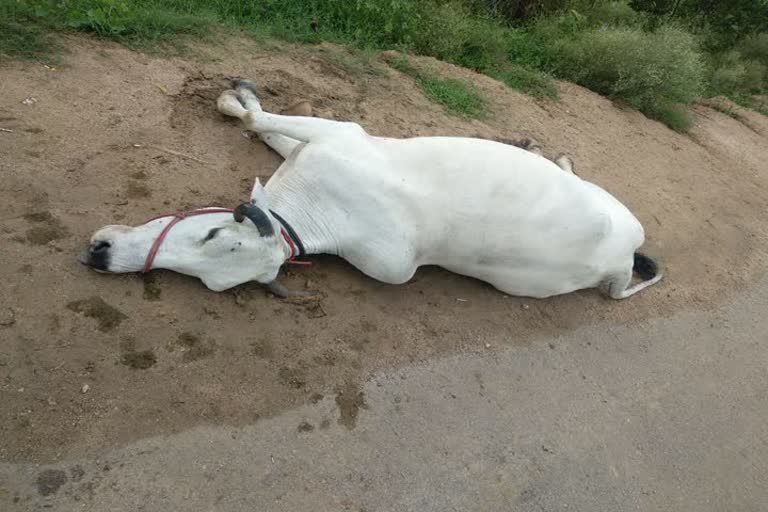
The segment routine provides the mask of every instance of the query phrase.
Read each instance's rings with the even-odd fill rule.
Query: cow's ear
[[[251,193],[250,198],[253,205],[257,206],[266,212],[270,211],[269,210],[269,202],[266,191],[260,182],[259,178],[256,178]]]

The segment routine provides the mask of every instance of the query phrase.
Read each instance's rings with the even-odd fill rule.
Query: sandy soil
[[[446,75],[473,80],[493,104],[493,114],[484,122],[452,118],[426,99],[412,80],[380,64],[380,72],[352,76],[326,59],[327,52],[307,47],[262,48],[238,39],[213,49],[199,48],[194,57],[163,59],[132,52],[111,44],[71,37],[63,64],[52,70],[39,63],[15,63],[0,69],[0,127],[11,131],[0,131],[0,340],[0,460],[50,462],[66,457],[83,456],[150,436],[175,433],[203,424],[245,425],[328,395],[336,398],[338,423],[352,429],[366,402],[360,386],[372,372],[456,353],[502,350],[485,342],[503,332],[510,346],[594,323],[629,324],[683,310],[706,311],[749,288],[766,267],[768,192],[768,118],[735,107],[732,117],[705,105],[695,107],[696,128],[684,136],[579,87],[561,83],[561,102],[535,101],[488,78],[428,59],[418,61]],[[625,302],[612,302],[592,290],[541,301],[506,297],[484,284],[432,268],[422,270],[408,285],[393,287],[372,281],[339,259],[318,256],[313,267],[290,270],[286,283],[325,290],[327,298],[312,307],[283,302],[250,285],[216,295],[196,280],[162,271],[147,275],[103,276],[77,265],[75,256],[94,229],[113,222],[136,224],[155,214],[208,205],[233,206],[246,197],[254,176],[269,177],[281,160],[261,143],[244,138],[237,123],[216,112],[213,102],[228,76],[251,77],[265,89],[264,108],[277,111],[300,99],[310,100],[322,116],[358,121],[373,134],[390,136],[461,135],[506,139],[533,134],[550,154],[565,152],[573,156],[579,174],[611,191],[633,210],[647,228],[647,252],[662,259],[668,276],[661,284]],[[180,158],[155,147],[191,154],[208,164]]]

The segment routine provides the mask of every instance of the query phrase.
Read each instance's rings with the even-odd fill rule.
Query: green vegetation
[[[504,71],[489,73],[493,77],[503,82],[509,86],[538,98],[559,99],[559,92],[552,77],[548,74],[519,65],[512,65],[507,67]]]
[[[30,59],[46,52],[50,46],[49,39],[41,28],[35,24],[21,23],[14,19],[4,17],[0,11],[0,61],[5,57],[15,57],[25,59]]]
[[[665,26],[652,33],[633,27],[622,27],[582,30],[568,38],[559,37],[547,42],[550,53],[551,64],[558,75],[609,97],[617,98],[678,130],[686,130],[690,123],[683,112],[677,106],[695,101],[704,90],[704,62],[692,35],[675,27]]]
[[[397,70],[414,78],[422,88],[426,96],[435,102],[443,106],[447,113],[467,118],[483,118],[487,113],[487,106],[485,101],[471,84],[456,79],[443,79],[431,73],[418,69],[411,64],[404,55],[391,61],[390,65]]]
[[[164,0],[0,0],[0,58],[30,58],[46,50],[48,31],[83,31],[153,51],[189,37],[204,38],[214,26],[252,35],[306,43],[329,41],[366,51],[391,49],[431,56],[487,74],[515,88],[540,97],[557,98],[553,77],[570,80],[633,106],[681,131],[687,127],[685,106],[701,96],[724,95],[744,105],[763,105],[752,98],[768,92],[768,0],[465,0]],[[339,67],[355,75],[373,69],[356,55],[329,55]],[[419,80],[434,98],[457,98],[460,86]]]
[[[0,0],[0,59],[11,57],[31,58],[45,54],[48,48],[44,31],[55,30],[59,31],[72,30],[94,33],[99,36],[115,40],[132,47],[151,49],[160,45],[164,48],[178,46],[180,36],[194,36],[198,38],[207,36],[215,18],[211,13],[201,11],[192,15],[158,6],[150,2],[146,3],[120,0],[74,0],[57,2],[52,0]]]
[[[358,49],[350,47],[324,47],[322,46],[317,49],[319,55],[328,62],[333,65],[342,70],[349,75],[356,78],[365,78],[371,76],[384,76],[386,73],[386,68],[381,64],[377,62],[377,52],[367,49]]]

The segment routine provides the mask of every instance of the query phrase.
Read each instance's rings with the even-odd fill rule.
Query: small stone
[[[526,304],[522,304],[521,308],[525,310],[529,309],[529,306]]]
[[[86,393],[90,390],[90,386],[88,384],[84,384],[81,389],[81,393]]]
[[[486,343],[485,346],[486,349],[490,349],[491,348],[491,344],[490,343]]]
[[[300,423],[297,429],[299,433],[304,433],[313,431],[315,428],[312,424],[306,421],[302,421],[304,422]]]
[[[0,312],[0,326],[8,327],[14,325],[16,320],[15,317],[15,311],[11,308],[6,308]]]
[[[312,105],[306,100],[295,103],[282,111],[281,115],[294,116],[313,117],[313,110]]]
[[[38,100],[35,98],[30,96],[30,97],[25,98],[21,103],[25,105],[31,105],[37,102]]]

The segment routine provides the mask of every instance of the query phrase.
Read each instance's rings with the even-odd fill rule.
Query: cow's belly
[[[605,278],[605,274],[601,268],[589,265],[572,266],[567,268],[560,268],[549,266],[518,266],[498,265],[468,264],[466,265],[449,265],[444,267],[448,270],[487,282],[502,292],[514,296],[541,298],[567,293],[582,289],[597,287]]]

